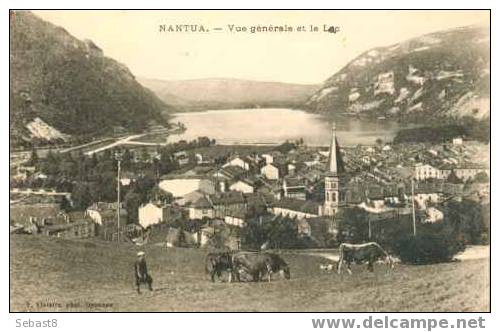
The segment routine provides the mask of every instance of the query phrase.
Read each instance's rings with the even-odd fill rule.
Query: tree
[[[141,199],[141,195],[132,190],[130,190],[125,196],[123,200],[125,208],[126,208],[128,216],[128,223],[133,223],[138,221],[138,209],[142,202]]]
[[[88,208],[92,203],[93,201],[91,193],[88,184],[84,183],[77,183],[74,187],[72,191],[72,195],[71,195],[73,202],[73,206],[78,210],[84,210]]]
[[[471,200],[466,200],[466,199],[459,202],[451,200],[445,205],[443,225],[450,230],[447,231],[455,233],[458,238],[466,244],[482,244],[484,237],[488,231],[483,221],[484,210],[480,204]]]
[[[355,206],[354,208],[347,208],[340,210],[336,217],[338,221],[338,242],[360,243],[365,242],[369,240],[369,217],[368,213],[364,210]]]
[[[456,233],[452,232],[441,224],[423,224],[419,226],[419,231],[415,237],[413,234],[402,234],[396,239],[394,247],[396,253],[404,263],[421,264],[448,262],[452,260],[454,256],[465,249],[465,244]]]
[[[55,154],[52,150],[49,150],[49,151],[45,159],[42,160],[40,168],[41,172],[47,175],[55,175],[59,173],[59,156]]]
[[[30,158],[26,164],[30,166],[38,166],[39,158],[37,152],[35,148],[33,148],[31,152]]]
[[[473,181],[479,183],[488,183],[490,180],[488,174],[486,172],[482,171],[475,175]]]

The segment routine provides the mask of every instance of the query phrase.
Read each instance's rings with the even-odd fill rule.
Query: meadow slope
[[[422,266],[399,265],[392,273],[386,273],[385,267],[377,266],[375,274],[368,273],[365,268],[358,267],[352,276],[321,272],[317,266],[326,259],[302,252],[282,252],[283,257],[291,265],[292,280],[274,280],[270,283],[211,283],[205,274],[203,261],[206,252],[202,250],[179,248],[165,250],[158,246],[145,247],[150,270],[155,280],[155,291],[137,295],[134,289],[133,264],[137,248],[131,245],[110,243],[93,240],[69,240],[19,235],[11,235],[10,247],[11,311],[249,311],[323,311],[327,312],[360,311],[489,311],[489,268],[487,259],[470,259],[460,262]]]

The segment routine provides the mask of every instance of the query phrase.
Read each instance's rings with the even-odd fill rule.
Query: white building
[[[236,166],[248,171],[249,169],[250,171],[250,162],[240,157],[235,157],[232,159],[224,165],[223,166],[223,167],[232,166]]]
[[[427,223],[434,223],[443,220],[444,216],[443,212],[433,207],[431,207],[426,209],[426,218],[424,222]]]
[[[279,168],[272,164],[267,164],[261,168],[261,174],[265,176],[267,179],[272,180],[278,180],[280,177],[280,173]]]
[[[480,166],[470,165],[465,165],[463,166],[458,166],[458,167],[454,169],[454,171],[457,177],[461,179],[466,181],[472,179],[478,174],[483,172],[490,176],[490,172],[489,169],[484,168]]]
[[[215,193],[215,188],[214,184],[210,179],[194,178],[182,178],[178,179],[168,179],[160,181],[159,188],[167,192],[171,193],[174,198],[182,198],[187,194],[192,192],[198,190],[206,194],[211,194]]]
[[[244,218],[241,216],[232,215],[228,215],[224,217],[224,222],[227,224],[239,227],[244,227],[246,223],[245,222]]]
[[[414,198],[415,202],[420,209],[425,209],[427,208],[427,204],[432,203],[430,204],[435,204],[439,202],[441,197],[441,194],[437,193],[415,193]]]
[[[201,197],[190,205],[188,209],[189,213],[189,219],[194,220],[194,219],[198,219],[200,220],[205,218],[212,219],[215,217],[215,212],[213,207],[209,200],[205,197]]]
[[[145,228],[151,225],[157,224],[162,222],[166,222],[168,213],[167,206],[163,204],[158,204],[150,202],[139,207],[138,211],[138,215],[139,223],[143,228]]]
[[[229,189],[233,191],[238,191],[244,193],[253,193],[255,190],[254,185],[244,180],[239,180],[231,185],[230,185]]]
[[[442,179],[443,177],[443,172],[439,169],[428,164],[421,164],[415,166],[415,178],[416,180],[437,179]]]
[[[261,157],[265,159],[266,164],[272,164],[274,161],[274,159],[273,155],[269,154],[262,154]]]

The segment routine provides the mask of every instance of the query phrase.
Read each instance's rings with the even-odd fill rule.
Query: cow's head
[[[280,271],[281,276],[288,280],[291,276],[289,267],[287,266],[283,267]]]

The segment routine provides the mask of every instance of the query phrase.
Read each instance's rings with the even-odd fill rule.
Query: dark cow
[[[210,275],[212,283],[213,281],[214,283],[216,274],[219,279],[223,273],[221,272],[227,271],[229,275],[229,282],[233,281],[232,280],[233,268],[232,261],[232,257],[231,253],[227,252],[220,253],[211,253],[207,254],[206,258],[205,271]]]
[[[352,273],[350,266],[352,262],[359,264],[368,262],[368,270],[373,272],[373,264],[377,261],[382,260],[392,269],[394,265],[394,260],[380,245],[374,242],[368,242],[370,243],[358,244],[352,244],[342,243],[339,248],[340,254],[338,265],[338,274],[340,274],[342,265],[345,262],[347,270],[351,275]]]
[[[240,274],[243,272],[249,275],[254,282],[262,280],[263,276],[267,274],[268,281],[270,282],[273,273],[280,273],[285,279],[290,279],[290,269],[286,263],[279,255],[271,253],[249,252],[240,252],[233,255],[233,270],[238,281],[240,281]]]

